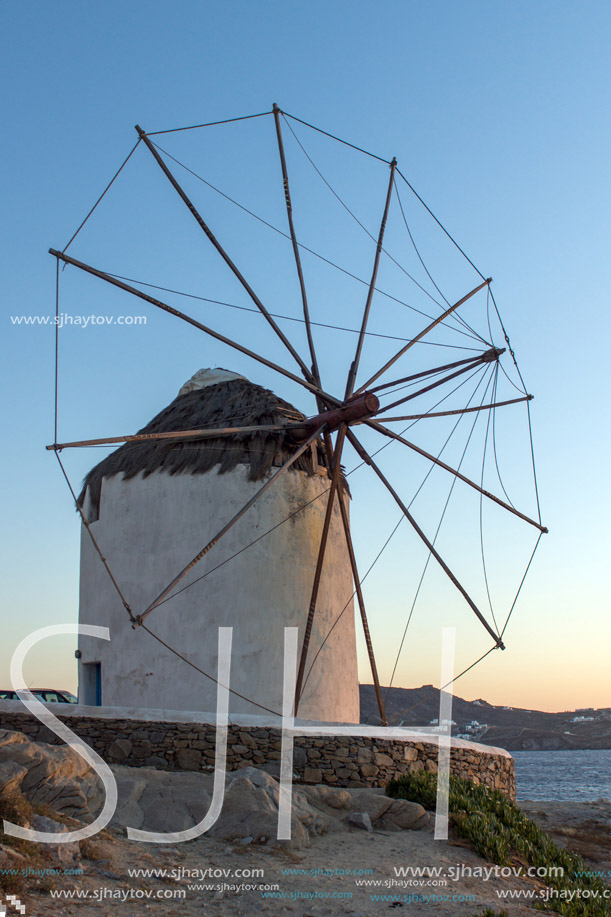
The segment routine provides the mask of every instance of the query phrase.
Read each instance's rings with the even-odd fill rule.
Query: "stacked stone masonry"
[[[438,752],[434,742],[342,736],[334,737],[296,736],[294,740],[294,770],[296,782],[344,787],[383,787],[392,778],[404,773],[422,771],[436,773]],[[216,737],[214,725],[201,723],[151,722],[128,719],[105,719],[80,716],[61,716],[61,720],[109,763],[177,770],[210,771],[214,766]],[[514,758],[491,751],[486,753],[477,748],[453,746],[451,750],[451,773],[501,791],[515,800]],[[281,732],[278,728],[230,725],[228,730],[227,767],[232,771],[247,766],[258,767],[281,759]],[[0,727],[21,731],[33,740],[59,744],[61,740],[30,714],[0,710]]]

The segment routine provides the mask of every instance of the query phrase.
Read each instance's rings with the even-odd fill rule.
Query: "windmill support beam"
[[[321,578],[332,515],[334,499],[339,486],[341,467],[341,456],[347,428],[343,423],[339,428],[337,437],[328,499],[311,594],[296,682],[294,710],[294,716],[297,714],[303,688],[306,664]]]
[[[380,226],[373,268],[360,331],[355,356],[351,366],[346,386],[345,399],[350,398],[353,393],[365,335],[377,277],[380,259],[383,248],[383,242],[394,182],[394,178],[397,165],[397,161],[394,157],[390,164],[390,175],[384,210]],[[369,386],[365,385],[359,390],[358,394]]]
[[[263,432],[279,432],[290,431],[295,428],[299,430],[303,428],[298,424],[270,424],[239,427],[233,427],[212,429],[206,428],[189,430],[127,435],[61,443],[55,443],[45,446],[46,450],[59,452],[66,448],[96,446],[123,443],[145,443],[153,441],[185,441],[195,439],[202,439],[233,435],[258,433]]]
[[[388,722],[381,690],[375,657],[368,622],[364,598],[351,535],[349,518],[344,496],[340,487],[337,492],[342,521],[353,577],[355,589],[367,650],[381,722],[382,726],[387,726]],[[327,443],[327,451],[332,453],[332,448],[329,437],[325,435]]]
[[[373,387],[370,391],[376,393],[384,389],[391,388],[425,377],[468,364],[472,364],[480,360],[483,353],[478,356],[456,361],[396,379],[391,382],[381,384]]]
[[[468,407],[460,409],[422,414],[409,415],[390,417],[384,417],[385,422],[396,421],[407,421],[458,415],[494,409],[500,407],[532,400],[534,396],[528,395],[522,397],[499,402],[495,402],[474,407]]]
[[[321,384],[320,375],[312,333],[306,289],[298,244],[294,227],[292,202],[290,192],[288,173],[280,120],[281,111],[275,102],[273,108],[277,139],[282,172],[286,208],[290,234],[296,268],[299,280],[306,331],[312,364],[312,376],[317,385]]]
[[[384,407],[379,413],[383,413],[397,406],[428,392],[481,365],[497,360],[499,355],[505,351],[493,348],[480,357],[470,361],[468,365],[434,382],[403,398],[399,399]]]

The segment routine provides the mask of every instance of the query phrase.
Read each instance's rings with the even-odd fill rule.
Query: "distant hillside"
[[[467,737],[475,741],[512,750],[561,749],[611,749],[611,708],[581,710],[553,713],[492,705],[481,699],[469,701],[454,695],[452,705],[453,735]],[[439,716],[439,690],[430,684],[417,689],[391,688],[386,700],[387,689],[382,689],[390,725],[427,726]],[[380,722],[373,685],[360,685],[361,723],[372,724]]]

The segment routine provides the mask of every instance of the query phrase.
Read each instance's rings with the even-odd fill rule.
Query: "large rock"
[[[424,827],[429,823],[430,817],[424,808],[418,803],[400,799],[391,800],[391,804],[384,813],[384,814],[379,826],[387,830],[393,830],[397,831],[401,830],[412,829],[418,830]]]
[[[16,790],[27,773],[27,768],[13,761],[6,761],[0,761],[0,795],[10,793]]]
[[[349,823],[358,828],[371,832],[373,831],[372,823],[369,814],[366,812],[351,812],[349,818]]]
[[[209,809],[211,801],[211,776],[198,773],[180,773],[156,770],[148,768],[134,768],[120,765],[112,767],[117,783],[119,800],[112,824],[125,828],[130,827],[149,831],[168,832],[185,830],[199,823]]]
[[[100,810],[103,800],[103,790],[101,782],[86,760],[74,751],[70,746],[33,742],[21,733],[0,730],[0,789],[4,780],[6,789],[21,791],[30,803],[48,805],[56,812],[78,818],[90,819],[90,813]]]
[[[231,840],[252,836],[256,842],[277,843],[279,800],[279,783],[270,775],[253,767],[249,767],[228,775],[228,784],[220,817],[210,832],[211,836]],[[291,797],[291,839],[282,843],[297,848],[309,846],[311,837],[325,833],[329,830],[331,820],[312,806],[306,794],[293,786]]]
[[[350,811],[366,812],[373,823],[378,821],[392,805],[393,800],[382,792],[366,789],[354,789],[351,792]]]
[[[314,806],[328,806],[335,810],[349,809],[351,802],[351,792],[345,789],[333,788],[328,786],[320,785],[303,787],[302,790]]]
[[[17,744],[25,744],[30,742],[24,734],[17,732],[0,728],[0,749],[4,748],[5,746]]]
[[[271,794],[265,786],[256,786],[248,776],[241,775],[230,782],[226,790],[221,813],[218,820],[209,832],[211,836],[230,841],[237,841],[247,836],[252,836],[254,840],[263,843],[276,839],[278,826],[278,807]],[[309,845],[309,834],[301,822],[293,815],[291,819],[291,845],[300,848]]]
[[[180,831],[200,823],[208,811],[212,801],[213,775],[197,773],[160,772],[150,769],[115,766],[113,770],[117,779],[119,804],[112,823],[118,826],[161,832]],[[255,843],[277,843],[279,784],[270,774],[253,767],[246,767],[227,774],[225,792],[220,816],[208,833],[212,837],[240,843],[245,837],[251,837]],[[309,845],[310,837],[328,831],[330,821],[324,813],[313,807],[304,793],[293,787],[290,846],[298,848]]]

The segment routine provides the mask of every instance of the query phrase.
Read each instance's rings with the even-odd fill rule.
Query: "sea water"
[[[570,800],[591,801],[603,798],[611,799],[611,749],[604,750],[518,751],[511,752],[515,760],[517,800]]]

